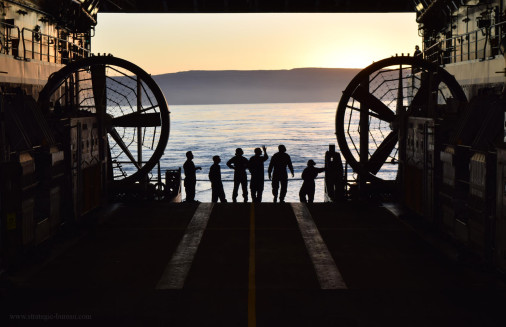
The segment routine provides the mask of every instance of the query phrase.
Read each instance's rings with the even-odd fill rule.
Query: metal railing
[[[23,28],[21,32],[22,36],[24,54],[24,59],[36,59],[41,61],[59,63],[65,64],[72,61],[89,56],[90,52],[88,49],[63,39],[48,35],[31,29]]]
[[[19,42],[21,34],[20,29],[16,26],[12,24],[5,22],[0,21],[0,54],[12,55],[18,58],[19,54]]]
[[[506,22],[503,22],[482,28],[466,33],[439,41],[424,50],[424,56],[427,60],[440,65],[478,59],[483,60],[501,53],[500,48],[501,41],[506,37]]]
[[[64,64],[82,58],[90,56],[90,50],[80,45],[76,44],[71,41],[42,33],[38,31],[25,28],[21,29],[17,26],[0,20],[0,54],[12,55],[12,56],[26,60],[38,60],[48,62]],[[22,50],[20,47],[22,44]]]

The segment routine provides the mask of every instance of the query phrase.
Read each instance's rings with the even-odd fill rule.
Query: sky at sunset
[[[159,74],[193,70],[254,70],[287,69],[307,67],[346,68],[363,68],[375,61],[401,53],[413,53],[415,45],[421,42],[418,32],[414,13],[336,13],[306,14],[302,13],[234,14],[105,14],[99,13],[95,36],[92,40],[92,52],[97,53],[110,53],[118,57],[130,60],[151,74]]]

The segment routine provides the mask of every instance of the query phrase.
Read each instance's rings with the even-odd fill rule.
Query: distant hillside
[[[184,104],[222,104],[245,103],[273,103],[296,102],[337,102],[340,98],[342,92],[354,76],[358,73],[361,69],[305,68],[288,70],[227,71],[191,71],[153,76],[165,95],[169,105]]]

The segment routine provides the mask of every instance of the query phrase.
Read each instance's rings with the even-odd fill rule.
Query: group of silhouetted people
[[[248,202],[247,171],[251,174],[250,187],[251,197],[253,202],[261,202],[264,188],[264,164],[269,158],[266,147],[261,148],[255,148],[254,154],[249,160],[243,156],[244,152],[241,148],[237,148],[233,157],[225,164],[230,168],[234,170],[234,183],[232,195],[232,201],[237,202],[239,187],[241,187],[244,202]],[[283,203],[287,192],[288,180],[288,175],[287,168],[291,173],[294,178],[294,170],[290,156],[286,152],[286,147],[283,145],[278,145],[278,152],[273,155],[268,167],[268,176],[272,183],[273,203],[278,202],[278,193],[279,195],[279,202]],[[314,160],[309,160],[302,174],[303,183],[299,193],[300,201],[312,203],[314,199],[315,189],[315,179],[319,173],[326,171],[326,168],[316,168]],[[220,163],[222,159],[218,156],[213,156],[213,163],[209,171],[209,179],[211,183],[212,191],[212,202],[227,202],[221,178],[221,168]],[[185,177],[184,184],[186,192],[186,202],[195,202],[196,171],[202,168],[194,166],[192,152],[188,151],[186,154],[187,159],[183,166]],[[331,153],[339,155],[339,161],[335,163],[341,166],[340,155],[332,150]],[[329,152],[326,153],[326,167],[327,165],[327,158],[335,158],[335,155],[329,157]],[[330,181],[326,179],[326,184]],[[332,159],[328,162],[332,163]]]

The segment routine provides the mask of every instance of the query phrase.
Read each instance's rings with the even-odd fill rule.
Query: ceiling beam
[[[311,12],[334,13],[348,13],[367,12],[371,13],[402,12],[414,12],[415,10],[411,1],[399,0],[384,0],[380,1],[376,0],[153,0],[149,1],[141,0],[107,0],[101,2],[100,12],[150,13],[266,13],[270,12],[277,13],[307,13]]]

